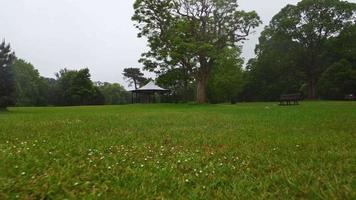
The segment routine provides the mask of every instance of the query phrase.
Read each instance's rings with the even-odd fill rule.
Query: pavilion
[[[142,87],[138,89],[130,91],[132,92],[132,103],[155,103],[156,95],[156,94],[161,95],[165,94],[165,93],[169,92],[169,90],[162,88],[158,86],[153,82],[155,81],[150,81],[149,83]]]

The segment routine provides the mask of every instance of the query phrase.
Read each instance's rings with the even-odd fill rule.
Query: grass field
[[[287,107],[280,107],[272,103],[265,103],[226,105],[142,105],[87,107],[49,108],[11,108],[10,112],[0,113],[0,199],[143,199],[315,199],[356,199],[356,181],[356,102],[304,102],[301,106]]]

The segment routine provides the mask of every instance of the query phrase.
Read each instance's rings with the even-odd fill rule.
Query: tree
[[[272,101],[276,100],[284,93],[295,93],[300,92],[303,84],[304,73],[300,69],[298,64],[301,51],[299,45],[295,42],[287,35],[281,32],[273,32],[268,28],[262,32],[262,33],[255,51],[257,56],[249,61],[244,76],[245,81],[242,94],[240,95],[240,99],[249,101],[253,100],[264,101]]]
[[[25,61],[20,59],[16,59],[12,66],[15,81],[16,89],[16,105],[21,106],[33,106],[46,105],[48,96],[47,91],[48,93],[48,86],[45,80],[40,75],[38,71],[34,68],[32,64],[28,63]]]
[[[144,84],[147,84],[147,80],[149,80],[143,76],[145,75],[141,72],[140,68],[125,68],[123,74],[125,79],[127,79],[129,83],[129,87],[132,87],[130,86],[134,85],[135,89],[139,89],[137,88],[140,87],[144,86]]]
[[[275,34],[282,34],[291,38],[290,39],[301,47],[301,51],[298,58],[300,62],[298,64],[305,75],[308,89],[308,97],[314,100],[317,96],[316,86],[321,73],[325,70],[326,66],[323,57],[323,50],[325,47],[326,41],[337,36],[345,29],[355,23],[356,4],[338,0],[304,0],[295,5],[289,5],[282,9],[272,20],[270,24],[266,29],[270,32],[272,37]]]
[[[354,67],[351,66],[351,63],[346,60],[342,60],[330,66],[322,75],[318,84],[318,88],[323,99],[344,99],[345,95],[352,94],[356,95],[356,66]]]
[[[96,84],[100,91],[103,95],[105,99],[105,104],[108,105],[114,105],[125,104],[130,103],[131,99],[131,96],[129,92],[125,90],[125,88],[119,84],[117,83],[113,83],[113,84],[105,82],[104,83],[98,82]]]
[[[59,103],[61,105],[90,105],[94,104],[97,94],[98,90],[96,90],[93,83],[90,78],[91,76],[89,72],[89,69],[85,68],[80,70],[70,70],[66,69],[60,70],[60,72],[56,74],[57,80]]]
[[[210,75],[218,57],[226,49],[238,47],[240,42],[246,39],[253,29],[260,24],[260,20],[258,16],[255,12],[246,12],[238,10],[238,4],[235,0],[137,0],[134,5],[135,13],[132,19],[137,23],[136,27],[140,30],[139,37],[146,36],[148,40],[150,51],[144,54],[140,62],[144,63],[146,69],[153,71],[165,71],[177,68],[185,68],[193,78],[197,81],[197,103],[203,103],[207,102],[207,88]]]
[[[15,58],[15,54],[11,51],[11,49],[10,45],[5,43],[5,41],[3,41],[0,45],[0,109],[5,109],[9,106],[14,104],[15,102],[15,84],[11,66]]]
[[[156,80],[157,84],[169,90],[171,94],[170,97],[170,102],[183,102],[194,101],[195,97],[195,92],[194,94],[195,86],[195,82],[193,78],[189,76],[187,71],[183,68],[172,68],[174,69],[167,70],[163,73],[158,76]]]
[[[208,87],[208,92],[209,100],[213,103],[229,102],[234,103],[236,102],[238,94],[241,92],[243,84],[242,75],[242,71],[243,61],[240,57],[241,52],[239,48],[237,49],[228,49],[223,53],[223,57],[217,58],[216,65],[213,69]]]
[[[355,41],[356,35],[356,24],[353,25],[343,30],[339,36],[332,39],[332,40],[328,41],[327,49],[327,53],[325,57],[329,59],[331,63],[334,63],[344,59],[351,63],[354,66],[356,66],[356,39]]]

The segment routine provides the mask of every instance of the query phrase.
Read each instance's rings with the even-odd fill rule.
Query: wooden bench
[[[284,106],[295,105],[299,105],[299,101],[302,99],[301,94],[283,94],[285,95],[281,95],[280,100],[280,104],[278,105]]]

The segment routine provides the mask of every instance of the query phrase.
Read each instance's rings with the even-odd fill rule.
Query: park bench
[[[286,105],[286,106],[293,105],[299,105],[299,101],[302,99],[301,94],[283,94],[285,95],[281,95],[280,100],[280,104],[281,106]]]

